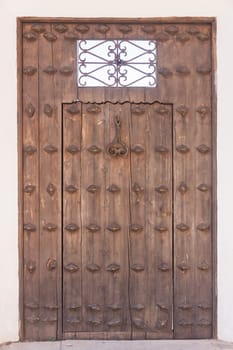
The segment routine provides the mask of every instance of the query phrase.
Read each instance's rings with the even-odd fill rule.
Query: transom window
[[[81,87],[138,87],[155,87],[157,79],[156,70],[156,60],[157,56],[156,43],[154,40],[77,40],[77,63],[78,69],[77,84]]]

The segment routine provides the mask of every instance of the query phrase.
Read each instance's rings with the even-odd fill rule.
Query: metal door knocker
[[[128,155],[128,149],[127,145],[123,142],[121,141],[120,130],[121,126],[121,122],[118,116],[116,116],[115,119],[115,127],[116,133],[114,138],[112,142],[108,144],[106,148],[106,152],[112,156],[116,157]]]

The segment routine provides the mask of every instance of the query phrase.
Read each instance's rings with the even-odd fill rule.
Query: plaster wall
[[[83,2],[75,0],[62,1],[48,0],[33,1],[29,0],[0,0],[0,41],[1,45],[0,56],[0,157],[1,161],[0,180],[0,333],[0,343],[18,340],[19,319],[18,308],[18,231],[17,222],[18,218],[17,199],[17,97],[16,74],[16,16],[87,17],[126,17],[213,16],[217,16],[217,57],[218,63],[217,84],[218,108],[218,263],[218,339],[233,341],[233,276],[232,272],[233,262],[232,206],[233,190],[233,160],[231,156],[233,152],[233,120],[232,116],[233,82],[233,71],[232,67],[233,59],[233,0],[197,0],[193,1],[181,0],[165,0],[158,2],[151,0],[138,1],[132,0],[120,0],[116,2],[105,0]]]

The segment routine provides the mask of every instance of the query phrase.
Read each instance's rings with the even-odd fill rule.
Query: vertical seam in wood
[[[213,52],[213,46],[212,39],[213,41],[212,32],[212,26],[210,26],[211,43],[210,44],[211,64],[211,115],[211,183],[212,187],[211,194],[211,221],[213,232],[214,230],[213,226],[214,222],[214,215],[213,211],[214,203],[213,205],[214,189],[214,177],[213,160],[213,156],[214,152],[213,148],[214,144],[213,139],[213,123],[212,119],[213,115],[213,86],[213,56],[212,58]],[[211,259],[212,263],[212,291],[213,289],[212,298],[212,338],[213,336],[213,331],[214,327],[213,322],[214,309],[213,311],[214,305],[214,290],[215,292],[214,285],[214,237],[212,237],[211,242],[211,247],[212,255]]]
[[[83,239],[83,227],[82,212],[80,212],[80,232],[81,236],[80,241],[80,245],[81,263],[81,267],[80,271],[81,275],[81,312],[82,328],[83,326],[83,307],[85,307],[83,304],[83,243],[82,245]],[[84,104],[80,103],[81,111],[80,132],[80,211],[82,207],[82,190],[83,192],[82,183],[82,157],[83,151],[82,153],[83,145],[83,105]]]
[[[143,213],[143,222],[142,222],[144,229],[144,235],[145,253],[144,251],[145,267],[146,265],[149,272],[148,265],[147,247],[146,230],[145,232],[147,225],[147,219],[146,221],[147,215],[146,216],[147,210],[147,205],[146,207],[147,199],[146,201],[147,192],[146,186],[147,174],[147,168],[148,170],[147,163],[148,159],[147,156],[147,152],[148,146],[147,148],[146,138],[144,142],[145,147],[145,151],[144,170],[144,181],[143,188],[144,186],[143,196],[143,200],[145,204],[144,206]],[[150,107],[154,106],[146,104],[146,93],[144,89],[144,102],[146,105],[145,118],[144,116],[145,122],[144,121],[145,129],[146,131],[148,128],[148,116],[150,112]],[[147,340],[148,333],[146,329],[144,335],[145,340]],[[144,319],[146,319],[146,311],[144,311]]]
[[[60,299],[58,295],[59,291],[58,287],[59,279],[60,274],[61,264],[57,264],[56,275],[56,299],[55,303],[57,304]],[[55,76],[54,74],[52,78],[53,80],[53,106],[56,106],[56,108],[60,108],[55,104],[56,100],[56,85]],[[57,318],[56,325],[56,339],[58,339],[59,329],[58,323],[59,321],[59,316],[58,318],[59,313],[59,309],[60,305],[59,304],[56,313]],[[55,63],[54,60],[54,45],[52,41],[51,43],[51,51],[52,65],[53,67]],[[58,247],[59,243],[59,240],[62,238],[58,236],[56,237],[58,238],[54,238],[55,243],[54,246]],[[60,262],[60,252],[58,248],[57,250],[56,257],[56,261]],[[61,207],[60,209],[60,214],[58,211],[57,215],[59,219],[59,213],[61,217],[62,215]],[[51,22],[50,27],[51,34],[53,30],[53,26]],[[60,187],[59,189],[60,193],[60,197],[61,195],[62,186],[60,183]],[[59,197],[58,195],[58,199],[59,201]],[[62,114],[61,117],[62,119]],[[62,173],[62,168],[61,171]]]
[[[18,109],[17,107],[18,137],[18,199],[18,236],[19,270],[19,332],[19,340],[24,340],[24,308],[23,304],[24,296],[24,272],[23,263],[24,249],[23,245],[24,241],[23,232],[23,215],[24,211],[23,188],[23,159],[22,155],[23,133],[23,113],[22,109],[23,87],[23,79],[22,74],[23,58],[22,35],[22,29],[23,23],[21,19],[17,17],[17,77],[18,79],[17,84],[18,90],[17,97]]]
[[[212,207],[211,220],[213,236],[212,239],[212,280],[213,291],[212,310],[212,318],[213,322],[212,327],[212,338],[217,338],[217,258],[218,260],[217,253],[217,106],[216,85],[215,87],[216,80],[215,76],[216,70],[216,20],[215,18],[211,24],[211,66],[212,64],[211,71],[211,133],[212,139],[211,143],[212,155],[212,164],[211,168],[212,182]]]
[[[39,237],[38,252],[38,256],[39,260],[38,263],[38,267],[39,271],[38,274],[39,282],[38,280],[39,292],[39,302],[38,300],[39,308],[39,317],[41,317],[41,248],[40,250],[41,245],[40,224],[40,196],[41,192],[40,179],[40,158],[41,154],[40,149],[41,144],[40,139],[40,121],[41,117],[40,112],[40,75],[39,71],[40,67],[40,58],[39,51],[40,47],[39,42],[40,44],[40,39],[38,39],[38,54],[37,52],[38,58],[37,62],[38,66],[37,68],[38,70],[38,79],[37,83],[38,85],[37,90],[38,96],[37,101],[38,115],[38,119],[37,123],[38,127],[38,233]],[[39,341],[40,339],[40,322],[39,327]]]
[[[62,316],[60,320],[61,324],[61,331],[63,335],[63,328],[64,330],[63,323],[64,307],[64,303],[63,296],[64,298],[63,287],[64,280],[63,271],[63,262],[64,252],[63,248],[64,236],[64,228],[63,230],[64,224],[64,104],[62,104],[61,123],[61,130],[62,128],[61,135],[61,253],[61,259],[60,263],[61,275],[61,303],[60,307],[62,311]]]
[[[105,118],[106,110],[107,110],[106,105],[103,105],[104,121],[104,150],[105,150],[107,142],[106,137],[106,116]],[[104,208],[106,208],[106,185],[107,181],[106,180],[107,174],[108,173],[104,172]],[[105,245],[106,239],[106,215],[103,215],[103,222],[104,228],[103,233],[104,231],[104,236],[103,241]],[[105,167],[106,161],[106,153],[105,151],[103,157],[104,165]],[[105,321],[105,316],[107,319],[107,312],[105,311],[103,315],[104,323]],[[106,291],[104,294],[104,305],[106,305]],[[106,265],[106,254],[104,257],[104,265]],[[104,276],[104,282],[106,279],[105,278]]]
[[[148,206],[149,200],[149,189],[150,191],[149,185],[147,189],[147,182],[149,178],[149,168],[150,160],[149,162],[150,143],[150,139],[151,133],[148,133],[148,137],[145,138],[145,175],[144,190],[144,194],[143,192],[144,197],[143,199],[145,204],[144,207],[144,227],[149,230],[149,223],[147,217],[147,213],[149,210],[149,204]],[[146,108],[145,125],[145,129],[149,131],[150,125],[151,111],[150,107],[154,106],[149,104],[147,110]],[[146,250],[146,255],[147,259],[146,258],[146,263],[148,270],[148,274],[147,278],[149,279],[149,260],[147,252]],[[146,242],[145,247],[145,251],[146,249],[147,251],[148,246],[146,238],[146,233],[143,234],[145,234],[144,238]],[[145,339],[148,339],[148,332],[145,332]],[[147,299],[145,303],[147,307]],[[146,311],[145,313],[145,318],[146,316]],[[147,295],[148,297],[148,292]]]
[[[131,250],[130,237],[130,233],[129,228],[127,228],[127,232],[128,250],[128,305],[129,309],[130,325],[131,341],[133,338],[133,323],[131,305],[131,299],[130,286],[131,280],[130,261],[130,254]],[[131,151],[130,147],[131,143],[131,137],[132,117],[131,108],[131,104],[130,102],[129,108],[130,112],[128,124],[129,134],[129,159],[130,163],[129,170],[130,174],[129,179],[129,220],[130,226],[132,222],[131,203],[131,198],[132,178],[132,166]]]
[[[174,223],[174,173],[174,139],[175,141],[174,132],[174,122],[173,107],[173,103],[171,106],[171,129],[172,127],[171,134],[172,139],[171,142],[172,147],[171,154],[171,161],[172,181],[171,185],[172,189],[172,239],[172,289],[172,311],[171,309],[172,315],[172,336],[174,339],[174,332],[175,328],[174,324],[175,304],[175,280],[174,282],[175,274],[175,266],[174,262],[175,256],[175,246],[174,248],[175,239],[174,234],[175,236]]]

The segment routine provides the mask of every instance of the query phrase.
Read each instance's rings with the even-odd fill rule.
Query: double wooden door
[[[173,270],[172,157],[173,150],[172,123],[172,105],[150,104],[120,103],[83,104],[63,104],[63,328],[64,332],[78,332],[78,337],[103,337],[128,339],[161,338],[171,338],[173,333],[172,329],[173,305]]]

